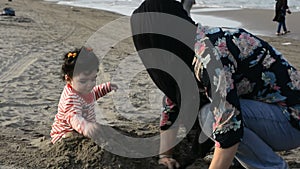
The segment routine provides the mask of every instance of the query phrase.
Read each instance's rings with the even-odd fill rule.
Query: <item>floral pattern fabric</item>
[[[214,116],[213,132],[213,136],[219,146],[224,148],[229,147],[240,141],[243,135],[243,123],[239,100],[240,98],[251,99],[281,106],[284,113],[294,127],[300,130],[300,73],[284,58],[282,54],[266,42],[243,29],[229,28],[224,29],[220,28],[212,28],[203,26],[198,24],[195,47],[195,57],[193,63],[196,77],[200,81],[207,78],[211,83],[211,93],[212,105],[210,109]],[[205,69],[208,71],[203,71]]]

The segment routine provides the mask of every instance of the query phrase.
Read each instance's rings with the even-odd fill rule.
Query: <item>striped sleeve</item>
[[[95,93],[96,99],[96,100],[100,98],[101,97],[102,97],[108,93],[111,92],[111,87],[110,82],[106,82],[108,83],[105,83],[98,85],[93,88],[93,92]]]
[[[82,115],[82,107],[80,102],[77,101],[79,100],[73,100],[73,102],[71,102],[75,104],[68,104],[72,106],[71,107],[66,113],[66,117],[65,117],[67,122],[72,129],[77,131],[79,133],[85,136],[91,137],[86,133],[89,133],[90,124],[91,122],[85,119]]]

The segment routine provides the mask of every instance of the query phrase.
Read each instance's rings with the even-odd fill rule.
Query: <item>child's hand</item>
[[[115,84],[111,83],[110,86],[111,84],[111,90],[112,90],[116,91],[118,88],[119,87]]]

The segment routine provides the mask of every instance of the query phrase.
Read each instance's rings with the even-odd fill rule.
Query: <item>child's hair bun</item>
[[[77,48],[64,54],[63,58],[64,62],[62,66],[62,72],[61,77],[64,81],[65,79],[65,75],[67,75],[72,78],[73,76],[74,70],[76,64],[76,72],[79,73],[85,71],[89,71],[98,70],[99,62],[98,58],[97,57],[94,53],[92,49],[93,48],[84,47],[80,47],[82,48]]]
[[[64,57],[64,61],[68,63],[70,63],[75,60],[76,60],[81,50],[82,49],[78,49],[76,48],[75,50],[67,52],[68,53],[65,53]]]

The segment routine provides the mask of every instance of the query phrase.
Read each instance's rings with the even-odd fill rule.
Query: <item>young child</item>
[[[62,66],[62,72],[61,77],[66,83],[66,84],[62,93],[60,99],[58,106],[58,111],[55,117],[51,132],[50,134],[52,138],[51,141],[53,144],[62,139],[63,138],[71,136],[74,131],[79,132],[78,133],[91,138],[97,123],[96,121],[94,109],[96,100],[110,92],[117,89],[116,85],[109,82],[101,84],[96,86],[96,80],[99,64],[99,60],[90,48],[83,47],[80,49],[76,49],[65,54],[63,58],[64,62]]]

